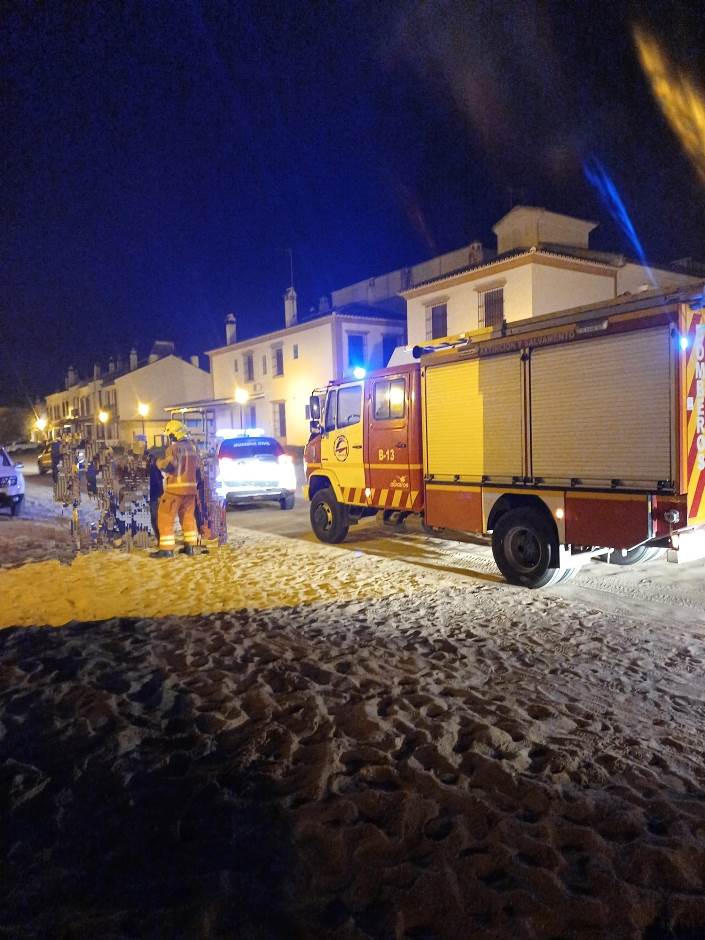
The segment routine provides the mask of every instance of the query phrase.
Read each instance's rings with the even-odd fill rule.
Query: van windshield
[[[255,438],[243,437],[223,440],[218,454],[219,458],[227,458],[235,460],[240,460],[256,458],[269,458],[276,459],[284,453],[281,445],[275,440],[271,438]]]

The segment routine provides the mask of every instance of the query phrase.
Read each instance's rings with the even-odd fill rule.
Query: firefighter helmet
[[[174,437],[177,441],[184,439],[187,435],[187,430],[184,424],[180,421],[173,419],[165,425],[164,433],[169,437]]]

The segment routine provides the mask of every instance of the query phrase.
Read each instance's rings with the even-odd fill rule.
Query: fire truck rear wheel
[[[508,582],[531,588],[540,588],[559,582],[564,576],[565,570],[551,566],[552,547],[555,540],[549,521],[545,519],[541,513],[531,508],[518,508],[509,511],[500,517],[495,526],[492,537],[492,549],[495,560],[501,572]]]
[[[338,502],[332,489],[326,488],[318,491],[314,496],[311,502],[310,515],[311,525],[315,535],[319,540],[331,544],[339,543],[344,540],[349,530],[346,507]]]
[[[641,545],[627,551],[624,555],[620,549],[616,549],[609,553],[604,555],[598,556],[598,560],[607,563],[620,566],[631,566],[651,560],[660,556],[664,550],[658,547]]]

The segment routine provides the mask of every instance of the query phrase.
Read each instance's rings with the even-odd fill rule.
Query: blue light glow
[[[358,366],[353,369],[353,375],[355,379],[363,379],[366,374],[366,370],[359,366]]]
[[[683,351],[687,350],[689,343],[688,336],[680,336],[679,343],[680,349]]]
[[[613,218],[618,224],[628,239],[638,259],[644,266],[653,285],[657,286],[654,278],[647,263],[643,248],[626,207],[613,181],[600,161],[593,157],[589,157],[583,164],[583,171],[588,182],[594,187]]]

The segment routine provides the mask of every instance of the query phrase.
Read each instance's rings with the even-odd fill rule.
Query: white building
[[[302,447],[309,437],[309,397],[315,387],[324,386],[331,380],[352,376],[355,368],[374,369],[386,364],[394,349],[405,342],[405,323],[402,311],[377,309],[360,303],[337,304],[329,313],[323,304],[321,313],[306,321],[298,322],[295,292],[290,288],[285,295],[285,325],[283,329],[237,342],[235,317],[231,313],[226,320],[226,345],[209,351],[213,388],[213,402],[186,402],[186,414],[201,412],[210,405],[217,429],[258,427],[284,444]]]
[[[105,374],[97,364],[90,379],[80,380],[73,365],[67,372],[65,389],[48,395],[46,399],[47,415],[51,436],[58,436],[67,431],[75,432],[88,440],[104,440],[129,447],[136,438],[144,434],[150,447],[158,440],[169,417],[167,406],[175,400],[206,398],[211,395],[211,379],[209,373],[199,367],[197,355],[189,362],[175,356],[173,343],[156,341],[148,358],[140,362],[134,348],[125,362],[111,359]]]
[[[429,340],[486,327],[501,326],[503,321],[510,321],[585,305],[648,289],[678,287],[702,280],[679,271],[642,265],[617,254],[589,250],[589,234],[598,224],[534,207],[516,206],[493,227],[497,240],[497,251],[488,259],[479,248],[477,260],[430,276],[400,293],[407,303],[407,331],[409,347]]]

